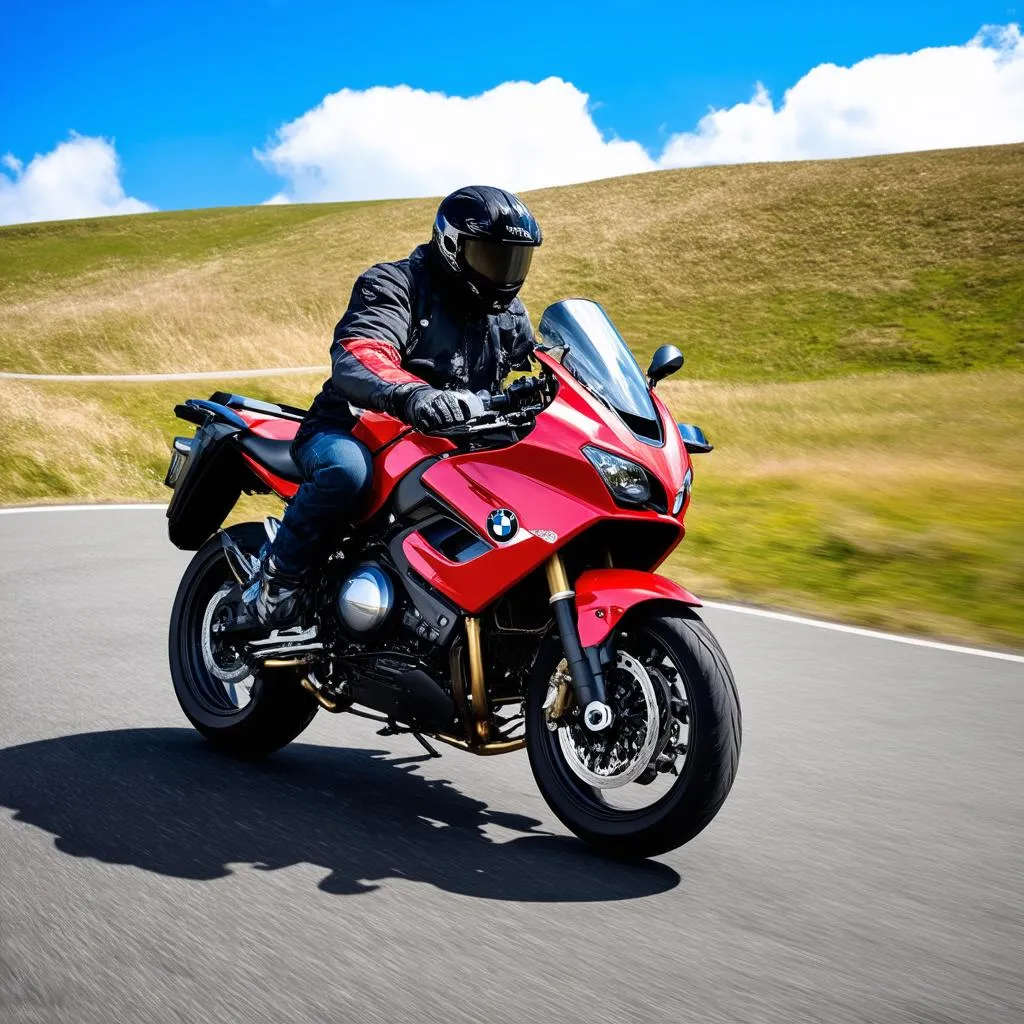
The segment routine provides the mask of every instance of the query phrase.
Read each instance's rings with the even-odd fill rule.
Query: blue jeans
[[[325,544],[339,534],[368,490],[372,476],[372,461],[370,451],[343,429],[324,428],[319,430],[295,447],[293,455],[305,479],[286,511],[271,550],[276,567],[282,574],[297,576],[306,570]]]

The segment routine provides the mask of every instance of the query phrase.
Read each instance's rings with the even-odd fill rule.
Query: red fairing
[[[352,435],[368,447],[374,454],[391,442],[401,433],[410,429],[406,424],[396,418],[385,413],[373,410],[366,410],[361,412],[358,420],[352,430]]]
[[[463,563],[450,561],[414,530],[402,544],[411,566],[435,588],[472,615],[481,612],[516,583],[543,566],[552,553],[595,524],[614,520],[667,527],[663,559],[683,537],[683,508],[678,516],[618,505],[581,449],[590,443],[641,463],[660,481],[670,507],[690,462],[675,424],[663,402],[652,396],[662,424],[663,443],[649,444],[634,435],[622,419],[588,392],[555,360],[542,351],[536,354],[560,383],[555,401],[538,416],[535,428],[519,443],[500,449],[460,452],[450,441],[422,435],[383,413],[365,412],[353,433],[375,452],[372,490],[358,518],[364,522],[384,507],[398,482],[425,457],[445,455],[423,473],[423,482],[491,545],[486,553]],[[604,601],[605,619],[599,624],[605,633],[631,604],[659,595],[696,605],[696,599],[671,583],[644,572],[634,574],[635,593],[622,584],[615,598]],[[512,510],[518,519],[519,531],[505,543],[491,539],[486,524],[490,512],[505,508]],[[270,437],[292,437],[297,426],[294,422],[243,412],[254,432]],[[287,501],[298,489],[247,458],[257,476]],[[588,638],[598,635],[596,612],[580,620]]]
[[[359,520],[364,521],[376,514],[388,500],[394,488],[409,471],[425,458],[453,450],[454,446],[450,441],[437,437],[431,437],[411,431],[375,456],[373,463],[373,478],[369,497],[359,515]]]
[[[656,475],[666,491],[669,510],[686,471],[691,464],[675,422],[667,408],[655,392],[651,392],[651,397],[661,420],[663,444],[654,446],[638,438],[615,412],[610,410],[578,383],[560,363],[545,352],[539,350],[535,355],[559,381],[560,386],[556,402],[540,417],[538,422],[557,410],[571,433],[567,432],[560,443],[564,445],[576,443],[578,457],[589,465],[577,449],[586,444],[592,444],[639,462]],[[629,512],[630,519],[636,516],[636,512]],[[677,518],[682,521],[684,508]]]
[[[692,469],[691,459],[681,439],[677,425],[671,413],[656,392],[652,391],[651,396],[656,409],[659,413],[666,442],[664,449],[664,466],[669,476],[661,478],[666,487],[670,511],[680,482],[688,469]],[[692,491],[686,497],[677,517],[681,522],[685,516],[692,495]]]
[[[654,573],[624,569],[585,570],[578,578],[575,586],[578,627],[582,646],[589,647],[602,643],[627,611],[638,604],[655,599],[668,599],[691,607],[701,607],[701,601],[678,584]]]
[[[635,523],[665,524],[676,530],[677,544],[684,534],[680,519],[652,511],[619,507],[580,448],[588,442],[641,461],[660,477],[671,502],[685,469],[685,452],[673,421],[662,449],[639,441],[619,418],[581,389],[559,364],[542,353],[538,354],[562,383],[556,400],[538,417],[536,427],[525,439],[507,448],[452,455],[426,470],[422,482],[453,507],[487,539],[487,517],[493,509],[508,508],[516,514],[520,529],[508,543],[492,543],[492,550],[465,563],[455,563],[442,556],[417,532],[407,537],[402,547],[413,568],[439,590],[469,612],[476,613],[543,564],[553,552],[596,522],[619,519]]]

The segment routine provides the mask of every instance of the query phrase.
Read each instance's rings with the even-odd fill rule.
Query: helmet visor
[[[464,255],[468,266],[493,284],[501,287],[518,286],[525,281],[532,259],[534,247],[529,245],[503,244],[476,238],[467,238],[464,244]]]

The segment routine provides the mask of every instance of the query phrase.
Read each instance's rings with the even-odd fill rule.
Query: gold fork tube
[[[490,712],[485,684],[480,627],[480,622],[477,617],[467,616],[465,622],[472,706],[476,737],[481,742],[486,743],[490,737]]]
[[[571,590],[562,558],[559,553],[555,553],[548,560],[545,566],[547,580],[551,596],[571,594]]]

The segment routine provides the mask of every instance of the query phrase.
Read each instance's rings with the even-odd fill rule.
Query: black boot
[[[246,603],[261,623],[268,628],[282,630],[298,625],[300,619],[301,579],[284,574],[276,567],[272,557],[268,555],[261,562],[259,574],[246,591],[244,597]]]

